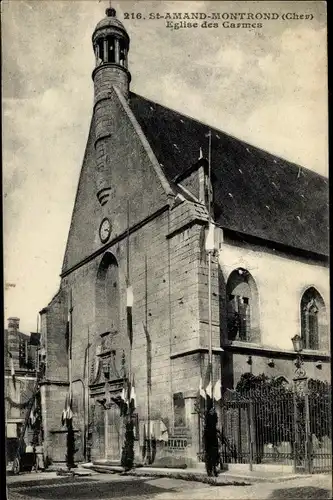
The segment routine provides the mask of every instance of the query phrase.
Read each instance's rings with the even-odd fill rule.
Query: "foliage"
[[[14,408],[25,409],[30,405],[34,396],[33,396],[26,401],[22,403],[18,403],[13,400],[12,399],[10,396],[5,396],[5,400],[6,400],[9,402],[10,406]]]
[[[309,379],[308,383],[309,395],[310,430],[311,433],[316,435],[316,436],[320,441],[324,436],[328,436],[331,440],[332,436],[331,407],[331,387],[328,383],[313,379]]]
[[[34,446],[38,446],[43,440],[43,427],[42,418],[41,401],[41,397],[40,392],[37,392],[36,397],[35,403],[35,407],[33,411],[34,415],[34,422],[32,426],[33,430],[33,436],[32,441]]]
[[[134,464],[134,437],[133,422],[131,418],[126,424],[125,431],[125,442],[122,451],[121,461],[121,465],[124,467],[125,471],[132,469]]]
[[[218,439],[217,424],[218,418],[215,410],[209,402],[208,402],[206,411],[205,416],[205,420],[203,438],[205,454],[205,462],[207,474],[209,476],[217,476],[217,472],[216,468],[219,462],[219,446]]]

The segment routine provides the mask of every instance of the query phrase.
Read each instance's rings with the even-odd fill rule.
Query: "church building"
[[[200,385],[205,389],[207,368],[211,359],[213,391],[232,389],[245,372],[283,378],[291,384],[296,365],[292,339],[297,334],[302,337],[304,366],[309,377],[325,381],[330,379],[329,350],[328,183],[325,177],[254,147],[223,132],[132,92],[128,58],[131,38],[111,7],[93,31],[92,42],[97,62],[92,74],[94,85],[93,112],[64,257],[59,290],[50,303],[41,311],[41,341],[47,352],[45,378],[41,385],[45,454],[49,462],[65,462],[67,429],[61,423],[67,396],[71,391],[76,461],[105,459],[119,462],[124,439],[123,422],[119,404],[125,383],[131,384],[135,406],[135,453],[137,463],[142,459],[146,433],[153,433],[156,444],[156,460],[167,455],[195,465],[200,451],[198,415],[196,409]],[[213,237],[211,250],[207,252],[208,239]]]

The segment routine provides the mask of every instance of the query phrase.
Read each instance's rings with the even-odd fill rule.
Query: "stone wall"
[[[151,374],[150,419],[163,420],[172,436],[174,431],[173,420],[173,393],[181,392],[193,399],[198,389],[200,374],[200,358],[199,354],[186,355],[186,351],[200,348],[198,291],[199,281],[199,252],[198,248],[202,225],[198,216],[188,211],[189,207],[184,203],[150,221],[129,236],[130,260],[130,278],[134,294],[133,317],[133,329],[132,372],[134,376],[139,420],[147,420],[147,341],[144,327],[147,319],[147,328],[151,341]],[[61,290],[48,310],[51,320],[57,314],[66,316],[60,304],[68,304],[68,293],[71,288],[73,309],[72,316],[73,334],[72,341],[73,345],[72,378],[78,382],[73,385],[74,399],[78,407],[74,422],[78,432],[84,430],[83,399],[84,394],[80,380],[87,386],[88,376],[91,372],[93,358],[97,363],[96,350],[101,341],[100,334],[105,332],[97,331],[98,309],[96,305],[97,273],[104,254],[101,254],[62,279]],[[129,354],[129,341],[127,333],[126,306],[127,238],[123,238],[107,250],[117,259],[119,275],[120,317],[119,331],[112,334],[111,346],[115,353],[115,367],[121,377],[121,372],[123,353],[128,374]],[[65,373],[63,363],[67,361],[64,355],[58,357],[59,369],[55,366],[56,358],[57,344],[62,338],[59,333],[59,337],[48,335],[48,349],[50,353],[48,378],[54,378],[54,373]],[[92,450],[95,456],[101,452],[103,438],[100,434]],[[189,400],[186,404],[190,433],[194,431],[190,408],[192,404]],[[101,431],[103,424],[101,415],[97,420]],[[192,453],[190,445],[186,453]],[[81,448],[76,456],[83,454]],[[183,350],[185,355],[178,356]],[[87,350],[88,342],[92,345]],[[62,410],[61,404],[57,412]]]

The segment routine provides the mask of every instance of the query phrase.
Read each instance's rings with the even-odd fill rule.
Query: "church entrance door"
[[[117,461],[117,462],[121,460],[121,455],[123,443],[124,435],[124,429],[123,418],[120,414],[120,408],[116,405],[112,405],[109,409],[105,410],[106,412],[106,425],[105,429],[106,457],[108,460]]]

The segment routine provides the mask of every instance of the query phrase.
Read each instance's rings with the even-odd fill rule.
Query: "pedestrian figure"
[[[217,429],[217,415],[215,410],[216,409],[212,408],[206,412],[205,421],[204,435],[205,455],[206,471],[208,476],[217,476],[217,467],[219,463],[219,447]]]
[[[36,446],[36,472],[39,470],[45,470],[44,455],[43,450],[43,446]]]
[[[29,442],[31,443],[27,445],[25,451],[25,453],[34,453],[34,451],[33,442]]]

